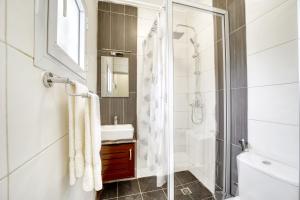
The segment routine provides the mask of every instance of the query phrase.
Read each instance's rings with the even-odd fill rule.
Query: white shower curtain
[[[143,66],[142,89],[142,98],[141,96],[139,119],[138,125],[140,134],[141,148],[140,149],[143,158],[147,160],[147,164],[149,169],[157,175],[157,185],[162,186],[166,181],[168,163],[167,150],[167,135],[166,131],[167,121],[167,97],[166,82],[167,78],[166,69],[166,46],[165,48],[166,40],[166,15],[164,10],[162,9],[155,22],[156,24],[156,30],[151,30],[151,32],[143,44],[143,60],[144,66]]]

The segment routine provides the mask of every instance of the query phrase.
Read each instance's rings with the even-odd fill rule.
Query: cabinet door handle
[[[132,160],[132,149],[130,147],[129,152],[129,160]]]

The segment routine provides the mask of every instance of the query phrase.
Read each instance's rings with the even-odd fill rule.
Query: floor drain
[[[181,191],[183,195],[188,195],[192,194],[191,190],[187,187],[183,188],[182,187]]]

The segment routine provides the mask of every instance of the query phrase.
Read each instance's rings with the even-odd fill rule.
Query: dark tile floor
[[[126,181],[112,183],[108,183],[103,185],[103,190],[100,192],[98,194],[97,200],[148,200],[167,200],[167,184],[161,187],[156,187],[156,176],[147,177]],[[188,171],[182,171],[180,172],[176,172],[174,177],[175,181],[175,200],[214,200],[212,193],[194,176]]]

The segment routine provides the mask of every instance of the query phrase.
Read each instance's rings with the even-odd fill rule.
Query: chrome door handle
[[[130,147],[129,152],[129,160],[132,160],[132,149]]]

